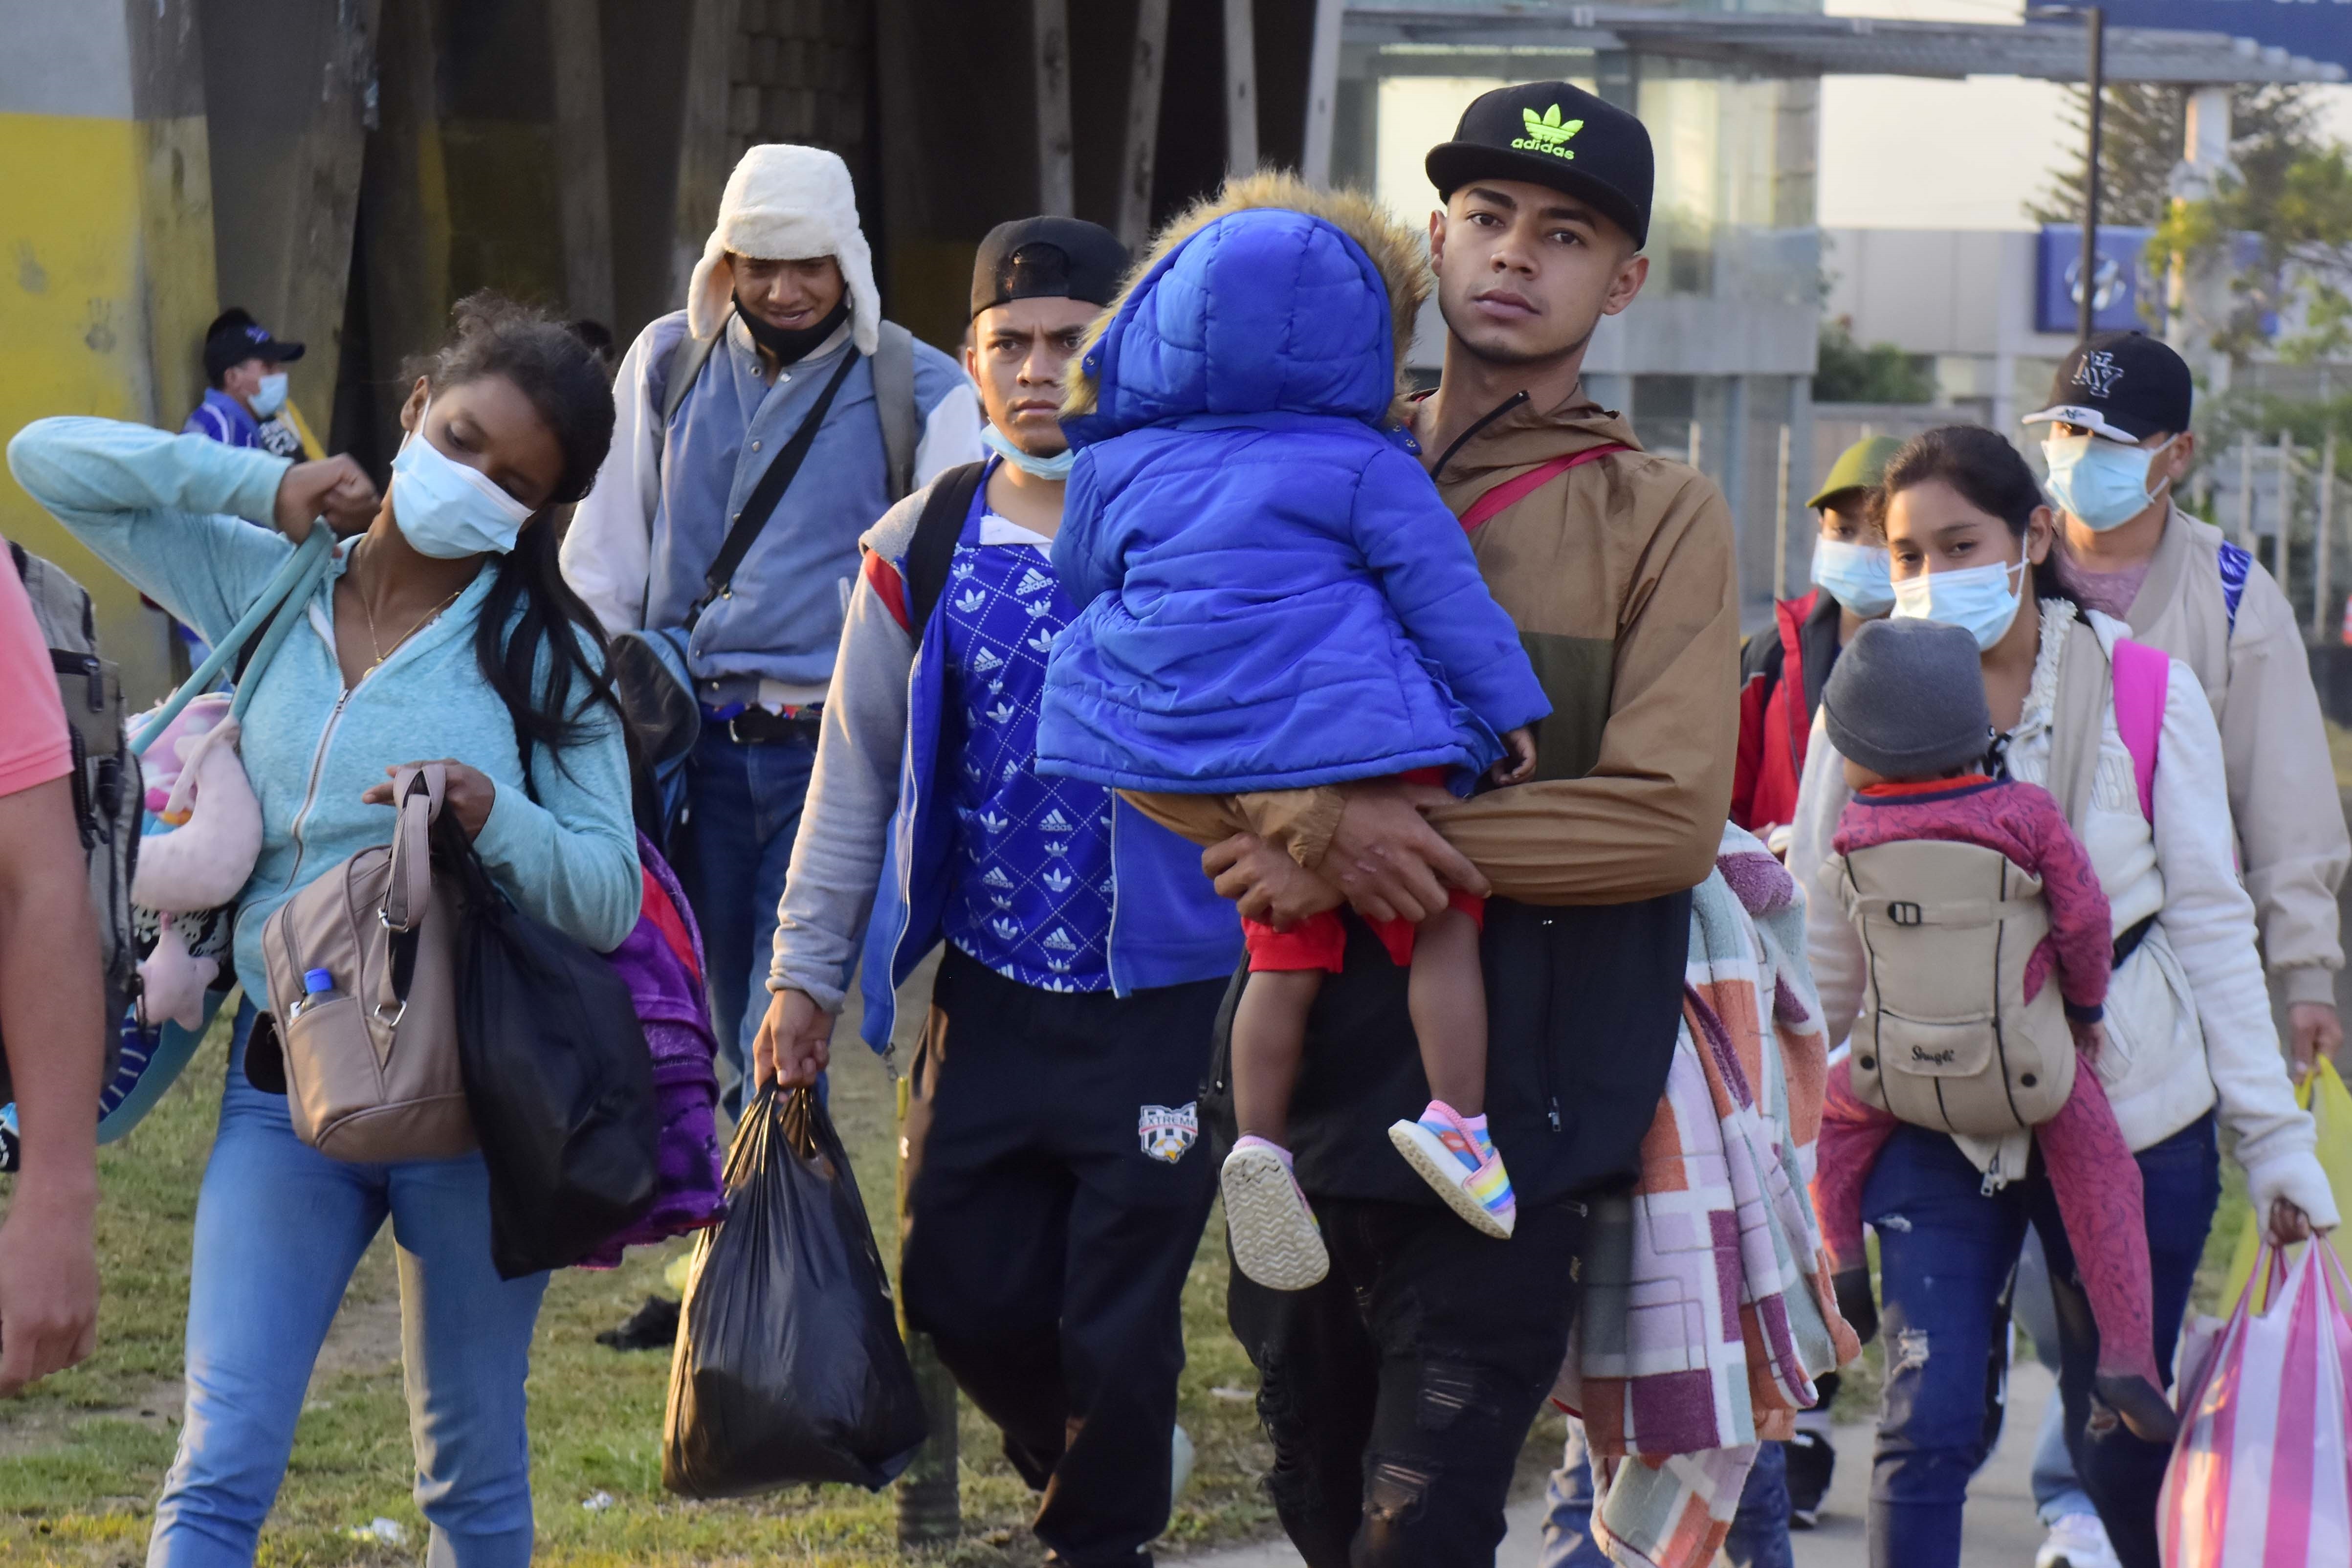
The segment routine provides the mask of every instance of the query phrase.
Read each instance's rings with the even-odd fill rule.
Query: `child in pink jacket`
[[[2178,1428],[2153,1355],[2150,1277],[2140,1173],[2103,1090],[2095,1065],[2105,1040],[2101,1019],[2115,953],[2109,904],[2085,850],[2046,789],[1981,772],[1991,732],[1976,639],[1961,628],[1914,619],[1865,625],[1844,650],[1823,691],[1822,713],[1855,795],[1840,816],[1832,847],[1840,855],[1904,840],[1958,841],[1991,848],[2042,881],[2051,931],[2028,959],[2022,994],[2029,1002],[2054,977],[2082,1058],[2070,1096],[2057,1114],[2032,1130],[2100,1334],[2096,1393],[2138,1436],[2169,1443]],[[1863,1184],[1899,1121],[1853,1095],[1847,1059],[1831,1069],[1814,1190],[1825,1242],[1832,1256],[1841,1308],[1866,1339],[1874,1324],[1862,1241]]]

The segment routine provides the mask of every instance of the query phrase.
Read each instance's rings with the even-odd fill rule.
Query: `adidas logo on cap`
[[[1522,110],[1526,133],[1508,143],[1515,150],[1544,153],[1565,159],[1573,159],[1576,153],[1566,145],[1584,125],[1582,119],[1563,121],[1559,106],[1555,102],[1540,118],[1531,107]]]

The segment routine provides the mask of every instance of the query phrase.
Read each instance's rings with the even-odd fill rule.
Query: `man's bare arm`
[[[23,1165],[5,1223],[0,1223],[0,1396],[87,1357],[94,1347],[99,1286],[91,1235],[96,1203],[95,1127],[102,1067],[103,995],[96,927],[68,779],[59,778],[0,798],[0,1023],[17,1104]]]

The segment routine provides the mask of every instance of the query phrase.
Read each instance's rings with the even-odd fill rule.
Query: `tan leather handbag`
[[[373,1163],[453,1157],[477,1146],[461,1077],[457,1029],[458,896],[455,880],[432,875],[428,831],[443,803],[446,775],[440,764],[401,770],[393,783],[398,815],[392,844],[363,849],[299,891],[272,914],[264,930],[264,951],[271,1007],[280,1037],[292,1125],[301,1141],[339,1160]]]

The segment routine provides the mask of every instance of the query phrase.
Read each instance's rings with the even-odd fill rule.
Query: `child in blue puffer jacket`
[[[1521,783],[1536,766],[1531,725],[1551,710],[1509,619],[1486,592],[1465,535],[1402,436],[1401,353],[1429,285],[1420,241],[1365,196],[1313,190],[1286,174],[1243,177],[1170,226],[1084,355],[1064,424],[1078,453],[1053,561],[1080,614],[1053,645],[1038,728],[1038,770],[1144,793],[1237,793],[1401,776],[1470,791],[1482,778]],[[1251,972],[1233,1025],[1230,1058],[1240,1138],[1221,1174],[1236,1263],[1262,1286],[1301,1289],[1324,1277],[1328,1258],[1285,1147],[1287,1104],[1322,974],[1342,970],[1346,931],[1336,910],[1286,931],[1244,921]],[[1487,1235],[1509,1236],[1516,1205],[1485,1121],[1486,1002],[1477,951],[1482,901],[1459,893],[1429,920],[1375,930],[1394,962],[1411,966],[1410,1006],[1433,1099],[1420,1120],[1395,1123],[1391,1141],[1451,1206]]]

